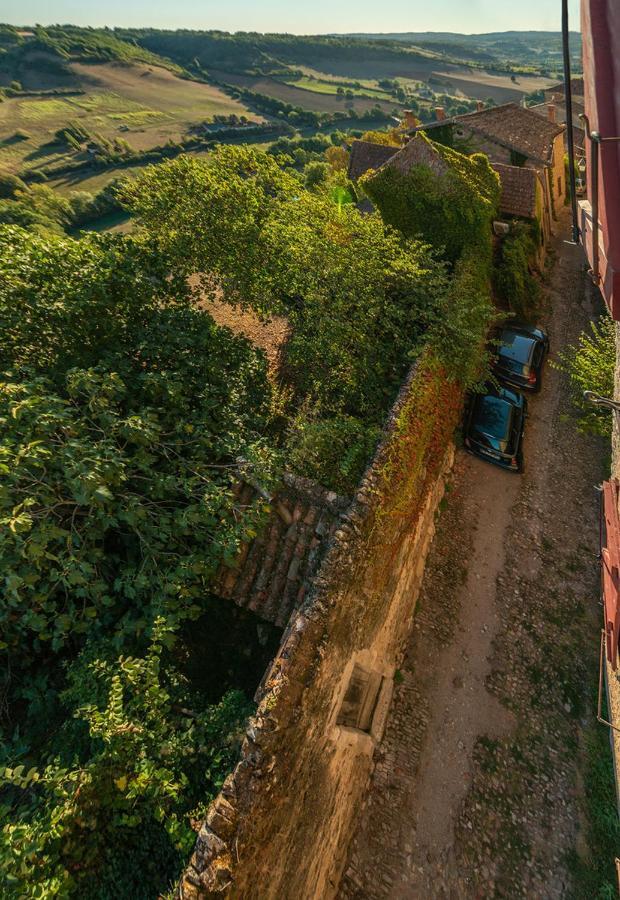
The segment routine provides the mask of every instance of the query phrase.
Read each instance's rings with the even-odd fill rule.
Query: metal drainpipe
[[[591,267],[588,274],[595,285],[599,285],[601,278],[599,270],[599,188],[599,150],[602,136],[596,131],[591,131],[588,116],[583,113],[580,117],[584,122],[587,139],[590,141],[591,151],[590,163],[591,167],[590,177],[591,181],[592,238],[592,252]]]
[[[572,224],[572,238],[574,243],[580,243],[580,231],[578,223],[574,150],[572,107],[572,99],[569,38],[568,0],[562,0],[562,36],[565,94],[568,162],[571,198]]]

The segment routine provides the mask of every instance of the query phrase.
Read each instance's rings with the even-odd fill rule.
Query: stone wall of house
[[[372,770],[374,749],[381,735],[391,695],[392,682],[420,589],[426,554],[434,533],[435,514],[453,458],[450,436],[463,404],[459,389],[451,388],[440,370],[421,361],[411,372],[394,407],[383,442],[348,512],[344,515],[313,587],[303,607],[292,616],[278,655],[264,681],[257,714],[250,722],[240,761],[209,810],[178,892],[184,900],[212,896],[262,900],[324,900],[336,896],[352,828]]]
[[[478,132],[466,127],[459,126],[454,133],[457,141],[464,141],[478,152],[486,154],[492,162],[503,163],[509,165],[513,164],[511,158],[511,154],[510,150]]]

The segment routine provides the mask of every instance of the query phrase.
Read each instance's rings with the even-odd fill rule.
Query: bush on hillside
[[[26,191],[27,189],[26,185],[19,177],[9,173],[0,173],[0,199],[13,199],[16,193],[20,191]]]

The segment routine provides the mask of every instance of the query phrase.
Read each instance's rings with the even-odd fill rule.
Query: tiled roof
[[[523,154],[527,157],[545,163],[551,162],[554,138],[563,132],[563,126],[552,123],[530,110],[514,103],[508,103],[500,106],[492,107],[419,126],[418,130],[429,131],[436,127],[460,123],[487,136],[499,144]]]
[[[286,474],[283,487],[271,501],[272,513],[261,533],[251,542],[243,546],[234,565],[221,567],[212,586],[213,593],[255,613],[259,617],[280,627],[285,627],[294,609],[300,606],[325,553],[329,540],[336,528],[340,516],[349,506],[350,500],[324,489],[308,479]],[[256,497],[257,490],[243,481],[235,487],[237,502],[242,506],[248,504]]]
[[[383,165],[395,168],[402,174],[407,174],[414,165],[428,165],[436,174],[440,175],[449,171],[450,167],[438,151],[427,141],[414,134],[404,146]]]
[[[492,167],[500,176],[501,186],[500,212],[507,215],[533,219],[536,215],[536,181],[538,177],[536,170],[531,168],[511,166],[497,163],[491,163]]]
[[[348,173],[349,178],[353,181],[358,180],[363,174],[369,170],[376,170],[399,151],[398,147],[379,144],[365,141],[355,140],[352,144],[351,148]]]

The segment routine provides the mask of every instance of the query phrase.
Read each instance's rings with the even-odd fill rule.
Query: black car
[[[464,445],[469,452],[497,465],[515,472],[523,471],[522,442],[527,406],[527,400],[522,394],[509,388],[501,386],[487,385],[484,393],[472,395],[466,413],[464,432]]]
[[[527,325],[511,323],[502,329],[498,336],[498,348],[494,366],[494,375],[503,382],[523,390],[540,391],[543,362],[549,347],[548,335],[542,329]]]

